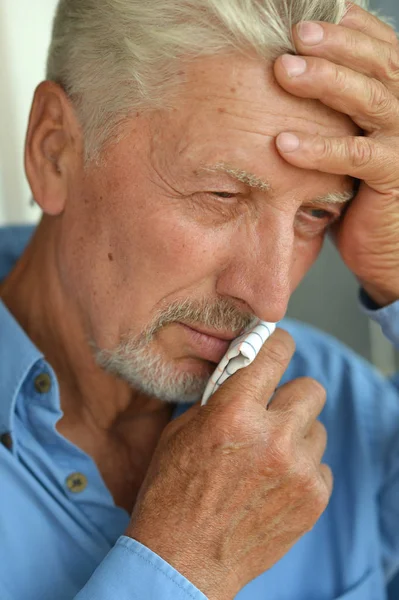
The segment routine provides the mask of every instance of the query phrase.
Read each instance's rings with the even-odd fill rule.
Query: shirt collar
[[[173,410],[171,419],[172,421],[176,419],[186,412],[188,410],[195,404],[192,403],[184,403],[180,404],[177,404]]]
[[[12,433],[13,429],[13,416],[15,409],[16,401],[20,390],[33,366],[40,360],[42,360],[43,356],[30,339],[11,314],[3,302],[0,299],[0,380],[1,384],[0,395],[0,436],[6,433]]]

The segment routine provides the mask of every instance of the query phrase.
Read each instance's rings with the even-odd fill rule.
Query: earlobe
[[[35,200],[46,214],[54,216],[63,213],[67,199],[69,167],[74,158],[73,136],[70,130],[71,125],[69,101],[61,87],[54,83],[46,81],[40,84],[35,93],[30,116],[25,149],[25,164],[26,174]]]

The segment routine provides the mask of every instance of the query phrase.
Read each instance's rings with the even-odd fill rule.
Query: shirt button
[[[12,437],[10,433],[6,433],[0,436],[0,441],[3,446],[7,449],[11,451],[13,446],[13,442]]]
[[[36,391],[42,394],[45,394],[49,392],[52,384],[50,375],[46,373],[42,373],[37,377],[36,378],[34,383]]]
[[[66,480],[66,484],[69,490],[73,493],[79,493],[83,492],[86,488],[88,483],[87,478],[83,474],[79,473],[72,473]]]

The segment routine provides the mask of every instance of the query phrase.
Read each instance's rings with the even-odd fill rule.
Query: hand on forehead
[[[339,25],[324,23],[298,23],[292,31],[299,56],[284,55],[275,62],[275,77],[285,90],[297,97],[317,99],[326,105],[349,116],[362,131],[362,135],[333,137],[308,134],[298,130],[286,131],[277,137],[277,147],[281,155],[289,164],[304,169],[340,175],[347,175],[362,181],[358,194],[335,232],[338,248],[344,260],[373,299],[383,307],[399,298],[399,284],[397,280],[397,267],[399,263],[399,223],[398,200],[399,178],[399,47],[396,32],[388,25],[359,7],[352,6]]]

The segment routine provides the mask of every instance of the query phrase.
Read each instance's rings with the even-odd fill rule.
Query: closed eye
[[[328,211],[323,209],[313,209],[310,211],[310,215],[314,218],[320,219],[331,218],[335,216],[335,215]]]
[[[314,238],[320,235],[324,235],[328,228],[332,226],[340,217],[342,211],[335,209],[330,210],[316,207],[302,207],[300,211],[298,212],[296,221],[299,232],[307,238],[310,239]]]
[[[224,192],[211,192],[212,194],[220,198],[225,199],[231,199],[236,197],[238,195],[234,193]]]

